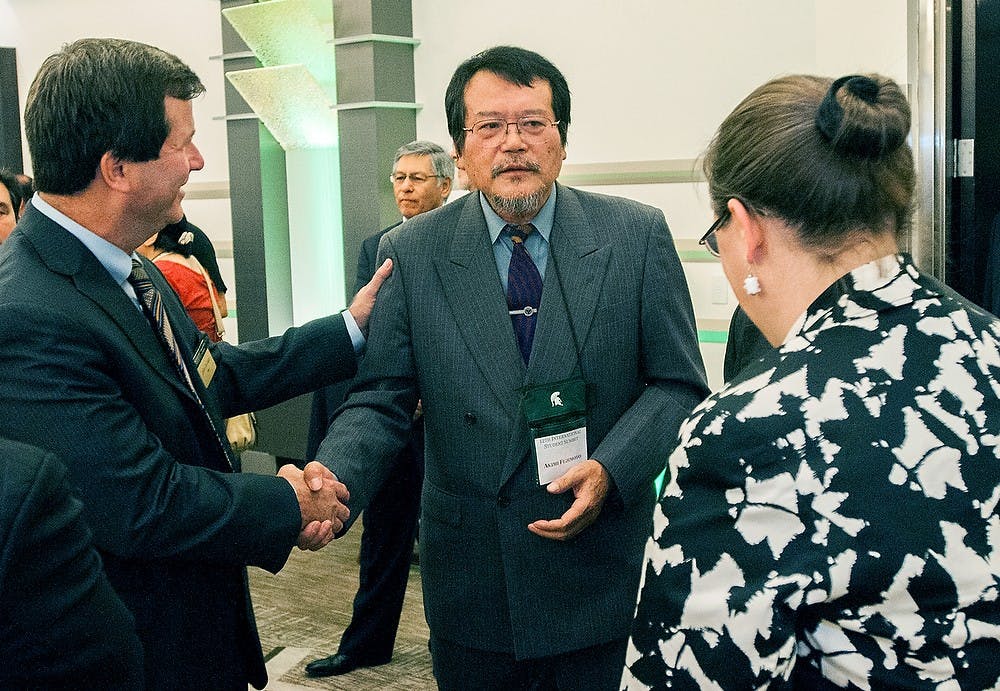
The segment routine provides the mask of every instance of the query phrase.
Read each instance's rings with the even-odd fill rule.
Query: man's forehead
[[[397,171],[404,168],[411,169],[425,169],[429,170],[431,167],[431,157],[426,154],[408,154],[399,158],[394,167]]]
[[[181,99],[170,97],[166,97],[164,101],[164,110],[167,122],[173,130],[174,128],[194,129],[193,107],[191,102]]]
[[[525,114],[544,114],[551,108],[553,95],[549,81],[540,77],[534,77],[528,85],[516,83],[497,73],[485,69],[477,71],[465,86],[464,99],[467,111],[484,115],[500,114],[496,107],[500,104],[506,105],[506,99],[513,95],[532,91],[536,94],[529,100],[538,100],[537,106],[520,109]],[[493,89],[514,90],[502,95]],[[470,103],[470,92],[474,92],[474,103]]]

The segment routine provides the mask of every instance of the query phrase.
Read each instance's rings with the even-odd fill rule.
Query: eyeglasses
[[[429,179],[441,177],[437,175],[411,174],[395,173],[389,176],[390,182],[394,184],[404,184],[408,178],[414,185],[420,185],[427,182]]]
[[[549,127],[560,125],[560,121],[555,121],[543,116],[532,115],[520,117],[510,122],[503,119],[490,119],[478,121],[468,128],[462,128],[466,132],[470,132],[478,138],[485,142],[491,142],[505,137],[511,125],[515,126],[519,135],[523,137],[538,137],[545,133]]]
[[[720,257],[718,242],[716,232],[728,222],[731,216],[730,212],[727,208],[711,226],[699,241],[699,245],[705,246],[709,253],[716,257]]]

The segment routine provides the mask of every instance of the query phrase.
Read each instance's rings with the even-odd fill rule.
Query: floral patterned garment
[[[654,513],[622,688],[887,688],[979,689],[1000,687],[1000,459],[1000,321],[918,271],[907,256],[890,256],[854,270],[816,300],[796,324],[783,346],[754,364],[695,409],[680,429],[680,445],[669,461],[668,479]]]

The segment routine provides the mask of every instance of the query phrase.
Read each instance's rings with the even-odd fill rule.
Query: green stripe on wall
[[[699,341],[702,343],[719,343],[723,344],[727,343],[728,332],[724,331],[699,329],[698,334]]]

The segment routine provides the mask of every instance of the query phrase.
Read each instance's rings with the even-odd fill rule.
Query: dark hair
[[[23,199],[21,186],[15,174],[6,169],[0,169],[0,182],[7,190],[11,199],[12,212],[16,221],[19,217],[21,203]]]
[[[22,203],[31,199],[34,193],[34,184],[31,177],[23,173],[14,175],[19,185]]]
[[[204,86],[194,72],[177,57],[149,45],[125,40],[89,38],[76,41],[44,61],[28,93],[24,116],[26,136],[32,160],[36,190],[55,194],[73,194],[86,188],[93,179],[102,156],[108,152],[123,160],[140,162],[156,159],[169,132],[164,103],[167,96],[188,101],[204,92]]]
[[[910,127],[910,109],[897,83],[878,75],[845,77],[836,81],[804,74],[775,79],[754,90],[724,120],[705,154],[704,167],[715,212],[722,213],[729,199],[736,197],[758,212],[779,217],[797,230],[800,241],[809,248],[835,252],[856,233],[867,229],[880,230],[891,217],[898,238],[909,226],[915,177],[912,154],[905,140]]]
[[[570,92],[565,78],[555,65],[539,54],[522,48],[507,46],[497,46],[479,53],[466,60],[456,69],[446,90],[445,105],[449,131],[459,155],[464,151],[466,117],[465,90],[470,80],[477,73],[485,70],[517,85],[528,87],[538,78],[549,83],[552,93],[552,110],[557,121],[562,143],[565,147],[570,119]]]
[[[186,217],[182,217],[180,221],[169,224],[158,232],[152,246],[166,252],[174,252],[185,257],[191,256],[193,252],[193,232],[189,229]],[[184,238],[186,242],[181,241],[183,234],[188,233]]]

